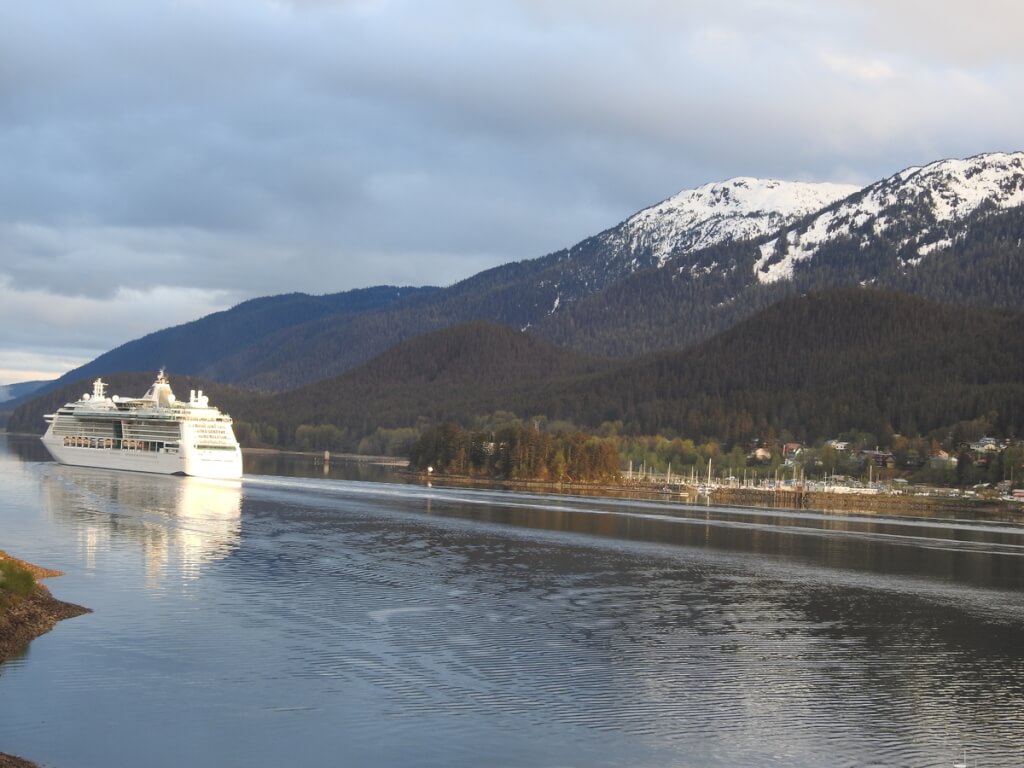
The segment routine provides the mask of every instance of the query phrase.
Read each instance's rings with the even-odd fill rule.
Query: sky
[[[373,285],[448,285],[498,264],[532,258],[572,245],[683,189],[738,176],[866,184],[908,167],[944,158],[1024,149],[1024,5],[1013,0],[962,2],[881,0],[94,0],[0,3],[0,384],[57,376],[128,340],[261,296],[288,292],[329,293]]]

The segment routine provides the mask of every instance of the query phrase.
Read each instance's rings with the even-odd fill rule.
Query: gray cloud
[[[456,0],[303,0],[206,2],[102,0],[87,4],[61,1],[0,6],[0,256],[0,302],[21,307],[39,331],[32,344],[70,349],[82,341],[25,300],[61,296],[80,312],[114,296],[149,296],[150,331],[243,298],[289,290],[334,291],[376,283],[448,283],[507,260],[534,257],[574,242],[684,188],[736,175],[867,182],[915,163],[997,149],[1020,149],[1023,54],[1014,37],[1024,13],[1014,2],[930,3],[849,0],[691,1],[500,0],[485,4]],[[101,351],[124,339],[124,327],[86,320]]]

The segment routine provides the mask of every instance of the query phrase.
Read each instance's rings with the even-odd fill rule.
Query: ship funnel
[[[169,383],[162,369],[156,380],[147,393],[144,398],[153,402],[159,407],[169,407],[173,401],[173,394]]]

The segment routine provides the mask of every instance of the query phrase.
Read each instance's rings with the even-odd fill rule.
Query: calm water
[[[44,461],[32,446],[0,438],[0,548],[67,574],[48,583],[57,596],[95,609],[33,642],[25,656],[0,665],[0,748],[58,768],[78,766],[948,766],[966,750],[971,766],[1024,766],[1024,528],[1010,524],[821,515],[420,487],[324,477],[248,476],[238,485],[62,467]]]

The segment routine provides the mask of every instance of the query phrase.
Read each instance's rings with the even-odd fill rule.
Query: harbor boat
[[[95,380],[92,392],[44,417],[49,425],[41,441],[56,461],[63,464],[110,469],[237,480],[242,474],[241,450],[233,432],[231,418],[211,405],[202,391],[191,390],[188,402],[178,402],[162,369],[146,394],[140,398],[107,397],[105,383],[99,378]]]

